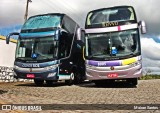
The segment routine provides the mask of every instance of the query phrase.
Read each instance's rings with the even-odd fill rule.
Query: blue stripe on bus
[[[30,33],[20,33],[20,37],[26,38],[33,37],[40,37],[51,36],[55,35],[55,31],[50,31],[48,32],[44,32]]]

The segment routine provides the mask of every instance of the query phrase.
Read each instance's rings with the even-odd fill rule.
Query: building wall
[[[9,45],[7,43],[6,45],[6,41],[0,38],[0,66],[13,67],[14,63],[15,57],[16,43],[10,42]]]

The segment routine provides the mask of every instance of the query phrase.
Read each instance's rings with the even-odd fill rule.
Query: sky
[[[125,5],[130,5],[134,7],[137,14],[138,21],[143,20],[146,22],[147,26],[147,34],[143,35],[141,35],[141,41],[143,61],[143,65],[144,69],[150,69],[157,73],[160,73],[160,28],[160,17],[159,8],[160,0],[32,0],[32,1],[29,5],[29,16],[38,15],[36,14],[53,13],[65,13],[71,17],[82,27],[84,27],[84,25],[87,13],[88,12],[95,9],[101,8],[105,8],[114,6]],[[24,18],[26,3],[27,0],[0,0],[0,35],[7,35],[8,32],[16,31],[20,31],[19,30],[21,26],[24,22]]]

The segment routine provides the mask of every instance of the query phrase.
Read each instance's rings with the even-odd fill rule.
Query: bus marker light
[[[118,27],[118,31],[121,31],[121,27],[119,25]]]
[[[68,73],[68,70],[65,70],[66,73]]]

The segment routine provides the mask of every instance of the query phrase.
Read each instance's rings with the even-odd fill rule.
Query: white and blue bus
[[[15,77],[17,78],[30,79],[34,79],[35,84],[38,85],[43,85],[45,80],[47,82],[46,83],[50,85],[54,82],[56,82],[60,80],[65,80],[66,83],[70,84],[74,83],[78,83],[84,80],[85,69],[83,57],[82,52],[83,43],[82,41],[77,39],[77,35],[79,27],[79,25],[68,16],[65,14],[54,13],[52,14],[46,14],[33,16],[28,19],[24,24],[21,29],[20,33],[11,33],[7,36],[6,41],[7,45],[9,42],[10,37],[14,35],[18,35],[18,38],[16,52],[15,56],[14,69]]]
[[[86,72],[86,76],[87,80],[89,80],[93,81],[96,85],[100,85],[107,82],[123,80],[133,85],[137,85],[137,78],[139,78],[142,74],[142,58],[141,54],[140,33],[139,28],[141,28],[141,32],[142,34],[146,33],[146,29],[145,22],[143,21],[137,22],[136,14],[133,7],[131,6],[117,6],[115,7],[105,8],[94,10],[89,12],[87,16],[85,26],[85,30],[81,30],[85,32],[85,56]]]

